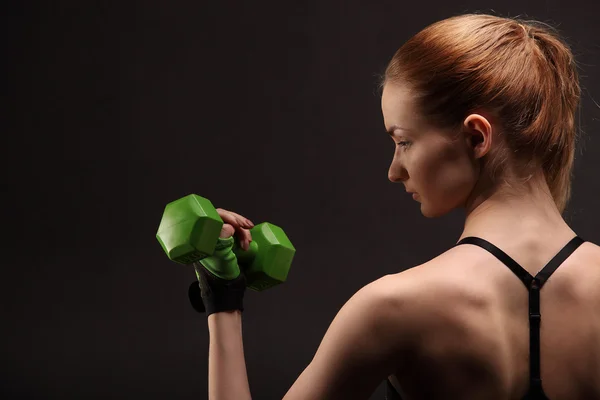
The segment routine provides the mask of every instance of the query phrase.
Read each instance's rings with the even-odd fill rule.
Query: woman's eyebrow
[[[394,136],[394,132],[398,129],[408,132],[410,132],[410,130],[405,128],[403,128],[397,125],[392,125],[386,132],[391,136],[393,137]]]

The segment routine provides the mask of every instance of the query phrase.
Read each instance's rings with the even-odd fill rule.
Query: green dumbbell
[[[170,260],[186,265],[196,262],[213,254],[224,222],[210,201],[198,195],[192,194],[169,203],[165,208],[163,215],[156,237]],[[252,238],[248,251],[243,251],[236,237],[233,251],[237,258],[240,269],[244,272],[247,282],[247,287],[255,291],[261,291],[281,283],[285,282],[296,250],[281,227],[265,222],[255,226],[250,230]]]

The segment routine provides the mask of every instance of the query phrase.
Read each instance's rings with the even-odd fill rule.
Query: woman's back
[[[529,388],[530,327],[529,318],[529,293],[522,281],[504,264],[486,249],[470,244],[462,244],[451,249],[427,263],[396,275],[393,279],[415,281],[415,317],[421,329],[419,337],[401,361],[402,365],[390,380],[399,384],[405,399],[523,399]],[[600,399],[600,282],[600,247],[587,241],[566,258],[541,289],[541,374],[543,389],[550,400]],[[561,232],[505,236],[495,233],[495,238],[483,237],[507,254],[534,277],[575,235],[570,229]]]

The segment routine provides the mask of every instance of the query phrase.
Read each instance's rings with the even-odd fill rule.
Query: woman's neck
[[[558,235],[562,238],[576,235],[564,220],[553,199],[546,183],[539,178],[535,180],[530,180],[526,186],[518,192],[507,187],[498,189],[484,196],[483,191],[473,195],[466,207],[466,215],[464,228],[459,240],[468,236],[484,236],[492,239],[505,240],[533,237],[543,238],[549,235]]]

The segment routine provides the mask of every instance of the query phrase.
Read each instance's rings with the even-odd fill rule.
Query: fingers
[[[240,244],[243,249],[247,251],[249,248],[250,243],[252,240],[251,234],[249,230],[245,229],[241,229],[242,234],[240,238]]]
[[[229,237],[233,235],[232,231],[226,228],[228,225],[232,227],[235,232],[236,237],[238,237],[241,248],[247,251],[252,240],[251,234],[249,228],[254,227],[254,224],[246,218],[236,213],[219,208],[216,209],[218,213],[225,223],[221,233],[221,237]]]
[[[225,223],[228,223],[236,227],[240,227],[248,229],[254,227],[254,224],[248,219],[234,212],[226,210],[221,208],[217,208],[217,211]]]
[[[252,240],[251,234],[249,230],[241,228],[236,229],[235,227],[229,224],[224,224],[219,237],[224,239],[232,236],[235,234],[239,240],[239,244],[241,248],[247,251],[249,247],[249,245]]]
[[[228,224],[224,224],[221,230],[221,232],[219,237],[224,239],[227,238],[231,237],[235,233],[235,229],[232,225]]]

